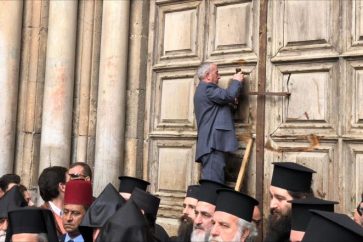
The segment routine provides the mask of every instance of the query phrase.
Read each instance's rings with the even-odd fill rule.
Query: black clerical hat
[[[274,168],[271,183],[271,185],[291,191],[296,192],[309,192],[311,188],[312,180],[312,173],[315,173],[315,171],[311,169],[296,163],[290,162],[276,162],[272,164],[274,164]]]
[[[24,208],[20,208],[15,210],[9,211],[8,216],[8,228],[6,237],[6,241],[11,241],[12,235],[22,233],[31,233],[33,234],[46,233],[49,241],[58,241],[54,218],[52,212],[48,209],[29,207]]]
[[[113,241],[122,242],[147,242],[154,241],[149,229],[146,221],[139,207],[135,203],[132,199],[131,199],[126,202],[126,204],[122,207],[111,217],[102,230],[100,236],[100,241],[105,242],[115,242]]]
[[[199,194],[200,186],[198,185],[191,185],[189,186],[188,186],[187,190],[186,197],[189,197],[199,200]]]
[[[155,219],[156,219],[159,206],[160,202],[160,198],[157,197],[149,193],[138,188],[135,188],[132,193],[131,198],[139,208],[143,209],[145,213],[149,214]]]
[[[350,218],[346,215],[336,213],[312,210],[313,215],[306,230],[304,237],[302,241],[303,242],[361,242],[363,241],[363,228],[356,223]]]
[[[215,211],[220,211],[228,213],[240,218],[248,222],[251,222],[253,213],[254,207],[259,204],[257,200],[247,195],[240,192],[235,191],[231,189],[218,189],[217,192],[218,195],[216,203],[216,207]]]
[[[199,181],[200,185],[199,198],[198,200],[204,202],[210,203],[210,204],[214,205],[216,204],[217,196],[217,189],[226,188],[230,188],[225,185],[211,180],[207,180],[203,179]]]
[[[81,226],[85,226],[89,227],[100,228],[104,226],[107,221],[125,202],[125,201],[120,195],[111,183],[109,183],[88,209],[80,225]]]
[[[8,216],[8,212],[15,209],[22,207],[24,207],[28,205],[21,192],[20,191],[18,186],[13,186],[10,190],[6,192],[4,196],[0,198],[0,218],[7,218]]]
[[[312,213],[308,210],[316,210],[323,211],[334,212],[334,205],[339,203],[338,202],[319,199],[314,197],[309,197],[307,198],[301,199],[297,199],[289,201],[292,205],[292,208],[291,229],[297,231],[305,231],[308,224],[312,216]]]
[[[119,188],[119,192],[124,193],[132,193],[132,192],[134,189],[136,187],[142,190],[146,191],[148,185],[150,185],[150,183],[144,180],[138,178],[126,176],[121,176],[119,177],[120,183]]]

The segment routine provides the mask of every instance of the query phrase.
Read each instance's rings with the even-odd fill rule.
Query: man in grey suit
[[[200,81],[194,96],[194,107],[196,118],[198,131],[198,135],[196,153],[196,161],[201,163],[202,167],[202,171],[201,178],[215,181],[221,183],[225,183],[224,173],[224,169],[226,161],[225,159],[226,152],[233,152],[237,150],[238,144],[235,133],[233,116],[229,105],[234,103],[239,94],[240,89],[244,80],[243,73],[238,73],[234,74],[232,82],[226,90],[217,86],[220,77],[217,65],[213,63],[204,63],[197,69],[197,74]]]

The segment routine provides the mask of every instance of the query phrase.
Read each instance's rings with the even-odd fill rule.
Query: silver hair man
[[[23,241],[32,242],[48,242],[48,238],[46,233],[37,233],[39,234],[33,233],[21,233],[17,234],[14,234],[12,237],[11,241],[14,242],[25,242]]]
[[[254,223],[250,223],[238,217],[237,222],[237,228],[234,233],[230,233],[231,231],[227,232],[230,234],[225,233],[223,233],[228,231],[221,231],[224,229],[219,229],[219,230],[213,227],[208,241],[211,242],[224,242],[228,241],[233,242],[238,242],[253,241],[255,237],[257,237],[258,234],[257,229]],[[230,227],[233,228],[233,226]]]
[[[199,66],[199,68],[197,70],[197,75],[199,79],[199,80],[203,80],[206,75],[208,74],[213,63],[206,62]]]

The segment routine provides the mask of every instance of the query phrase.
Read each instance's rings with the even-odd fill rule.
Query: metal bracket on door
[[[288,92],[248,92],[248,95],[266,96],[284,96],[288,97],[292,94]]]
[[[248,95],[266,96],[283,96],[290,97],[291,95],[291,93],[289,92],[248,92]],[[290,72],[287,80],[287,88],[290,80],[291,74]]]

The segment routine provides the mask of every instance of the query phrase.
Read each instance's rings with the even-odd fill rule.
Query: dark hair
[[[20,184],[20,176],[19,176],[15,174],[4,174],[0,179],[0,187],[5,193],[10,183]]]
[[[47,202],[57,197],[58,197],[59,193],[58,187],[59,183],[65,183],[66,179],[66,176],[67,168],[59,166],[52,166],[54,167],[49,167],[43,170],[39,177],[38,182],[40,193],[41,196],[44,201]]]
[[[295,192],[287,190],[288,194],[294,199],[301,199],[305,198],[314,197],[314,193],[312,189],[310,187],[310,191],[306,192]]]
[[[24,192],[28,190],[23,184],[19,184],[18,187],[19,187],[19,191],[23,194],[24,194]]]
[[[84,171],[84,175],[90,177],[91,181],[92,179],[92,171],[90,167],[87,163],[83,162],[74,162],[76,163],[72,163],[69,168],[68,170],[77,166],[81,166],[82,167]]]

